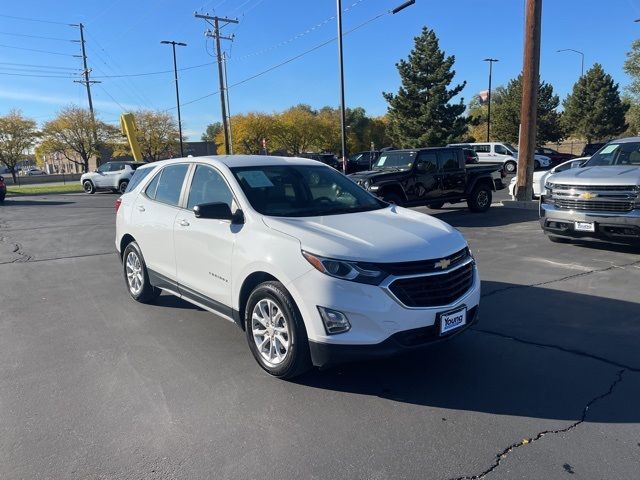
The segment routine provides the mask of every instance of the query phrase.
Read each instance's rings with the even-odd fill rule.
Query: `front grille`
[[[559,184],[554,184],[553,189],[564,190],[589,191],[613,191],[636,192],[636,186],[632,185],[596,185],[598,186],[590,185],[581,185]]]
[[[555,203],[558,208],[585,211],[597,211],[620,212],[628,212],[634,209],[633,203],[629,201],[607,201],[585,200],[563,199],[555,199]]]
[[[457,300],[469,290],[473,284],[474,270],[474,263],[471,262],[461,267],[441,274],[408,278],[402,278],[395,280],[390,284],[389,289],[401,303],[408,307],[431,307],[447,305]]]
[[[436,267],[435,264],[443,260],[450,262],[448,268],[452,268],[462,263],[470,257],[470,253],[468,247],[458,251],[453,254],[443,258],[430,259],[417,261],[389,263],[381,263],[375,265],[389,274],[397,276],[402,276],[436,272],[441,271],[442,267]]]

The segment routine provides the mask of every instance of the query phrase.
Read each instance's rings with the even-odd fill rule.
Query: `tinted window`
[[[227,184],[219,172],[210,167],[202,165],[198,165],[194,174],[190,189],[187,208],[191,209],[196,205],[211,203],[226,203],[232,209],[233,196]]]
[[[475,151],[481,153],[490,153],[490,145],[484,144],[479,144],[475,145],[472,145],[471,148]]]
[[[441,170],[446,171],[458,170],[460,168],[457,155],[458,150],[454,149],[445,149],[437,152],[438,163]]]
[[[508,155],[509,153],[507,149],[504,146],[500,145],[495,145],[494,148],[495,153],[497,154],[504,155]]]
[[[109,171],[111,166],[111,163],[105,163],[98,168],[97,171],[103,173]]]
[[[159,180],[162,173],[160,171],[160,173],[156,175],[146,188],[145,191],[146,196],[147,196],[152,199],[155,199],[156,191]]]
[[[155,168],[148,168],[140,169],[135,171],[127,187],[126,192],[129,192],[136,188]]]
[[[435,152],[428,151],[426,152],[420,152],[417,158],[417,163],[420,173],[435,173],[437,170],[437,158]]]
[[[162,170],[156,191],[155,200],[167,204],[177,206],[179,202],[182,187],[188,168],[187,164],[169,165]]]
[[[125,165],[122,163],[111,163],[110,166],[109,170],[110,172],[114,172],[119,171],[124,169]]]
[[[128,165],[134,170],[138,169],[139,167],[144,165],[144,163],[129,163]]]

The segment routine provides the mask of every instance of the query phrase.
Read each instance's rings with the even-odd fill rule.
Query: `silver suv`
[[[116,161],[105,163],[93,172],[87,172],[81,176],[80,181],[85,193],[92,194],[99,190],[111,190],[115,192],[124,193],[135,170],[140,166],[146,164],[143,162],[123,162]]]

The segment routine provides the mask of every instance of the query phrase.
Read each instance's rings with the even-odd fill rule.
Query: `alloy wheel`
[[[268,298],[263,298],[254,306],[251,319],[251,329],[253,338],[258,351],[261,357],[266,364],[270,366],[275,366],[281,364],[287,357],[289,350],[291,337],[289,329],[289,324],[282,309],[276,302]]]
[[[136,252],[132,251],[127,255],[126,262],[126,275],[129,289],[134,296],[140,294],[143,288],[144,278],[141,261]]]

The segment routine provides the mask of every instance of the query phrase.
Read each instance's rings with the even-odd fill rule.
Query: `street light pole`
[[[174,71],[174,75],[176,95],[177,107],[178,121],[179,133],[180,151],[181,157],[184,157],[183,138],[182,134],[181,115],[178,80],[177,68],[176,53],[176,45],[181,46],[186,46],[188,44],[174,41],[161,41],[161,44],[168,44],[172,45],[173,57]]]
[[[490,140],[490,136],[491,114],[491,104],[492,82],[492,66],[494,62],[498,62],[498,59],[491,58],[487,58],[482,61],[489,62],[489,73],[488,96],[488,108],[487,131],[487,142],[491,141]]]
[[[578,54],[581,55],[581,78],[584,74],[584,53],[575,49],[567,48],[568,49],[563,49],[557,50],[557,53],[570,51]]]

